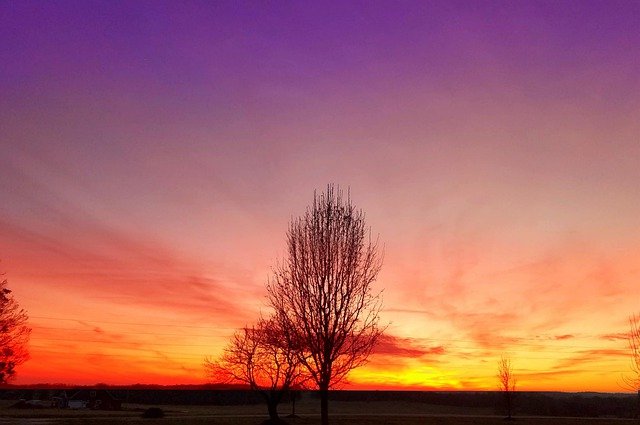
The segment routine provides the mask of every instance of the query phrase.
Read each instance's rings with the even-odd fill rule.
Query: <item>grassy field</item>
[[[120,424],[175,425],[259,425],[266,417],[265,405],[236,406],[162,406],[166,416],[161,419],[143,419],[140,414],[150,406],[126,404],[121,411],[111,412],[103,411],[56,409],[11,409],[5,402],[0,408],[0,424],[39,425],[112,425]],[[615,419],[553,418],[517,418],[514,422],[508,422],[500,417],[491,416],[493,412],[482,409],[464,409],[448,406],[440,406],[411,402],[336,402],[330,403],[331,423],[335,425],[472,425],[503,425],[509,423],[521,425],[578,425],[582,424],[605,425],[632,423],[634,421]],[[294,418],[285,418],[290,412],[290,405],[282,405],[280,411],[283,418],[292,425],[319,425],[318,405],[317,400],[305,400],[296,405],[296,413],[301,416]]]
[[[0,418],[0,423],[5,424],[34,425],[114,425],[118,424],[145,425],[258,425],[263,421],[255,418],[184,418],[144,419],[139,418],[121,419],[94,418],[36,419],[4,420]],[[465,425],[504,425],[505,421],[499,418],[479,418],[429,417],[401,418],[387,417],[383,418],[379,417],[332,417],[330,424],[335,425]],[[550,418],[537,419],[531,418],[521,418],[509,423],[520,425],[578,425],[586,423],[596,425],[620,425],[621,421],[603,419],[583,421],[576,419]],[[287,421],[293,425],[316,425],[320,423],[319,419],[300,418]]]

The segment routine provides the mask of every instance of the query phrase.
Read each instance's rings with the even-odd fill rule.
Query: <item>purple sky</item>
[[[596,382],[600,389],[612,389],[616,384],[565,366],[580,356],[571,346],[599,347],[600,336],[625,331],[627,316],[637,309],[640,250],[640,3],[631,1],[573,2],[298,2],[172,2],[6,2],[0,9],[0,257],[11,286],[39,326],[38,317],[93,318],[97,321],[159,323],[169,316],[174,323],[213,327],[219,334],[208,352],[189,353],[196,359],[218,351],[229,330],[253,319],[262,304],[269,267],[284,251],[284,235],[289,218],[302,212],[316,190],[333,181],[351,189],[355,203],[366,211],[369,223],[385,243],[386,261],[378,286],[384,287],[391,336],[422,339],[425,353],[440,352],[446,341],[467,340],[483,362],[509,350],[522,357],[523,345],[506,346],[496,341],[564,335],[587,339],[563,348],[543,347],[555,361],[540,362],[520,371],[530,388],[579,388],[580,382]],[[382,360],[360,382],[461,387],[490,387],[494,370],[471,372],[459,345],[444,347],[448,360],[432,363],[431,353],[419,365],[406,359]],[[31,360],[22,376],[25,381],[65,380],[39,368],[37,360],[62,349],[35,328]],[[606,372],[628,367],[615,355],[602,360]],[[138,379],[184,382],[186,375],[159,376],[150,372]],[[67,376],[109,381],[80,367]],[[541,370],[557,372],[562,381],[532,379]],[[200,373],[200,361],[191,361],[189,374]],[[411,378],[399,383],[392,380],[400,370]]]

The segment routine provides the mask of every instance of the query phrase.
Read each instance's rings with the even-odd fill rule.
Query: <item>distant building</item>
[[[89,403],[85,400],[69,400],[67,404],[68,408],[73,409],[83,409],[87,408],[87,403]]]
[[[122,401],[113,396],[108,390],[102,389],[83,389],[78,391],[69,398],[68,407],[74,409],[85,408],[97,410],[121,410]]]

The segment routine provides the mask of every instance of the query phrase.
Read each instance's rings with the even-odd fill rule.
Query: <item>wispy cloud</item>
[[[441,345],[431,346],[426,346],[417,339],[412,338],[400,337],[386,333],[381,336],[374,349],[373,354],[377,356],[388,356],[396,358],[400,358],[404,357],[408,358],[431,357],[445,354],[445,347]]]
[[[599,335],[598,337],[603,340],[611,341],[628,340],[629,336],[628,332],[618,332],[616,333],[612,333]]]
[[[575,338],[575,336],[571,334],[565,334],[561,335],[557,335],[553,337],[556,340],[567,340]]]

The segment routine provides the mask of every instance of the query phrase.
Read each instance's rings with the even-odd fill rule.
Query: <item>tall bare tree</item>
[[[286,235],[288,251],[285,257],[274,269],[274,274],[267,286],[269,304],[273,307],[280,327],[290,343],[299,348],[299,359],[309,372],[312,381],[320,391],[322,424],[328,424],[328,390],[344,379],[351,370],[364,364],[383,330],[379,325],[379,314],[381,307],[381,294],[374,291],[372,286],[382,265],[377,239],[372,241],[370,229],[366,226],[364,213],[353,206],[349,194],[345,197],[340,189],[329,184],[325,193],[314,193],[313,203],[303,216],[291,221]]]
[[[627,336],[631,357],[631,362],[630,366],[631,370],[631,375],[623,375],[624,386],[638,394],[635,417],[640,417],[640,316],[635,315],[629,316],[629,331]]]
[[[0,281],[0,383],[5,383],[14,378],[16,371],[16,367],[28,360],[29,356],[27,348],[31,330],[27,325],[28,316],[25,310],[20,307],[13,295],[11,290],[7,288],[8,283],[5,278]]]
[[[269,417],[272,424],[280,423],[277,407],[286,393],[293,388],[299,388],[304,385],[305,377],[304,370],[299,362],[297,354],[279,330],[274,321],[261,319],[256,326],[243,328],[235,333],[219,359],[213,360],[205,359],[205,368],[209,377],[217,382],[232,383],[244,383],[261,395],[267,404]]]
[[[502,393],[507,413],[507,419],[512,419],[513,402],[516,385],[516,379],[514,375],[510,357],[502,356],[498,362],[498,371],[497,375],[500,393]]]

